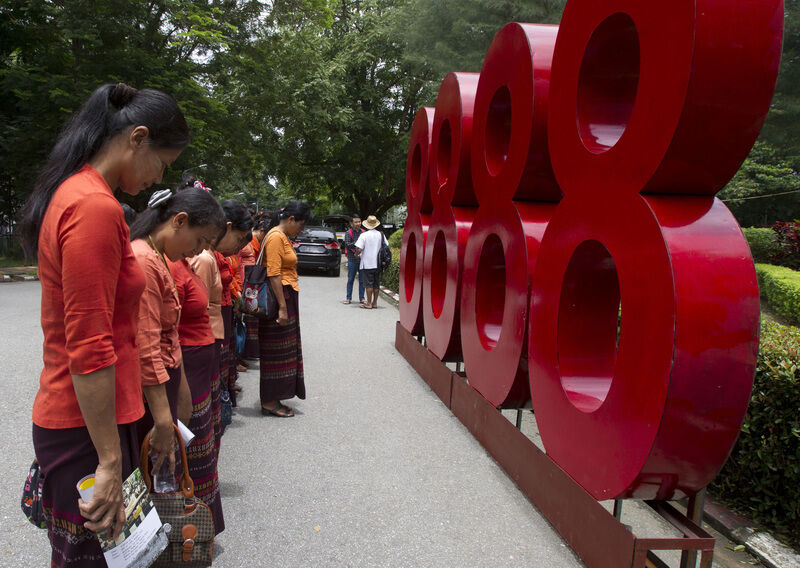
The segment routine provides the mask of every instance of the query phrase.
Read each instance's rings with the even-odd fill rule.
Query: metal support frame
[[[702,522],[706,491],[705,488],[699,492],[689,497],[686,516],[692,521],[702,528]],[[682,553],[680,568],[696,568],[697,552],[692,550],[687,550]]]
[[[463,373],[452,371],[397,322],[395,347],[491,455],[589,568],[645,568],[649,566],[664,568],[665,564],[653,554],[653,550],[679,550],[700,552],[700,568],[711,568],[715,539],[695,522],[664,501],[646,501],[654,511],[682,533],[682,538],[639,538],[609,512],[468,384]]]

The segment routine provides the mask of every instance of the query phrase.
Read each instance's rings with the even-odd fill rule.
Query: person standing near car
[[[276,214],[276,225],[269,230],[264,244],[266,248],[262,263],[266,268],[267,276],[279,308],[277,321],[259,317],[260,371],[260,389],[261,411],[263,415],[282,417],[294,417],[293,409],[283,404],[282,400],[296,397],[304,400],[306,396],[299,316],[299,280],[297,270],[297,256],[291,241],[303,230],[306,223],[312,219],[311,209],[305,202],[291,201]]]
[[[365,230],[362,227],[361,219],[359,214],[354,214],[351,219],[350,223],[351,227],[345,232],[344,241],[344,250],[346,255],[348,270],[348,276],[346,288],[346,300],[342,303],[350,304],[352,300],[353,283],[358,273],[359,293],[359,301],[363,306],[365,303],[365,288],[363,276],[360,270],[360,261],[357,250],[355,246],[356,241]]]
[[[388,245],[385,237],[377,228],[381,223],[374,215],[370,215],[362,225],[368,230],[361,234],[357,240],[355,246],[360,257],[360,269],[363,276],[366,289],[366,303],[362,304],[362,308],[373,309],[377,307],[377,299],[379,292],[379,255],[384,242]]]

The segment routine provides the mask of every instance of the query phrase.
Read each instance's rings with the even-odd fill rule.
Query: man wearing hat
[[[366,290],[366,303],[360,306],[365,309],[372,309],[377,307],[377,300],[379,292],[379,257],[381,248],[384,242],[388,245],[385,237],[377,228],[381,223],[374,215],[370,215],[361,225],[368,230],[361,234],[355,244],[360,256],[360,269],[363,273]]]

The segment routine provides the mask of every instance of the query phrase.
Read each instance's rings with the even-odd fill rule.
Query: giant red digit
[[[404,230],[399,268],[400,272],[399,291],[402,299],[400,305],[400,323],[408,332],[415,334],[422,334],[424,327],[422,304],[422,289],[424,248],[433,204],[430,189],[428,170],[429,155],[434,113],[434,109],[430,107],[423,107],[417,113],[411,129],[406,171],[406,195],[408,214]]]
[[[482,68],[475,100],[471,157],[472,178],[479,206],[464,253],[461,304],[461,338],[466,372],[471,386],[495,406],[519,406],[529,399],[527,367],[526,336],[530,277],[545,226],[561,194],[552,175],[546,142],[548,93],[552,57],[558,26],[511,23],[501,29],[491,44]]]
[[[554,54],[548,132],[553,169],[564,196],[544,234],[532,278],[529,354],[531,393],[542,439],[549,456],[596,498],[628,497],[668,499],[696,492],[713,478],[736,439],[749,398],[757,349],[758,293],[750,251],[732,215],[713,195],[728,181],[749,151],[766,114],[777,74],[781,37],[782,1],[742,2],[691,0],[663,2],[568,0]]]
[[[429,162],[429,179],[434,207],[425,249],[423,275],[423,318],[428,349],[443,361],[458,360],[462,354],[460,334],[460,293],[464,251],[474,216],[477,203],[473,188],[470,167],[470,156],[474,100],[479,75],[474,73],[450,73],[444,79],[439,90],[433,124]]]

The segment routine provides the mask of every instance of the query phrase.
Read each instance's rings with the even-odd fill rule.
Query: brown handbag
[[[158,567],[175,566],[190,568],[206,567],[212,565],[215,530],[210,507],[194,496],[194,484],[189,474],[185,449],[178,427],[173,425],[179,442],[183,471],[180,482],[181,491],[166,493],[153,493],[148,459],[150,434],[146,435],[140,451],[140,465],[146,485],[169,540],[169,544],[152,566]]]

